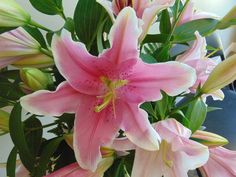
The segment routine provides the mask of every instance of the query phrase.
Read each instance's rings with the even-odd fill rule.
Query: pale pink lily
[[[184,177],[188,177],[187,173],[189,170],[193,170],[205,164],[209,157],[209,152],[207,147],[189,139],[191,135],[191,131],[178,122],[174,119],[167,119],[169,120],[164,120],[155,124],[154,126],[156,130],[160,135],[162,139],[159,151],[148,151],[137,147],[136,150],[134,164],[131,177]]]
[[[118,15],[122,9],[128,6],[132,7],[135,11],[138,18],[142,20],[141,25],[142,23],[142,33],[139,38],[140,43],[145,37],[148,32],[148,31],[155,19],[156,15],[162,11],[163,10],[174,5],[175,1],[176,0],[151,0],[153,1],[147,0],[114,0],[111,2],[108,0],[97,0],[97,2],[101,4],[107,11],[111,17],[113,21],[115,20],[115,16],[113,15]]]
[[[207,44],[206,43],[206,39],[199,34],[199,32],[197,32],[195,33],[196,39],[193,44],[192,47],[183,54],[178,56],[175,60],[186,64],[192,67],[196,70],[197,76],[197,80],[194,85],[194,86],[190,88],[191,92],[195,93],[197,88],[205,83],[208,78],[210,74],[217,64],[217,62],[212,59],[211,59],[206,56],[207,52],[206,48]],[[224,99],[224,93],[220,90],[218,90],[213,93],[211,93],[211,95],[214,99],[218,99],[220,100]],[[203,96],[206,97],[207,95]]]
[[[62,168],[44,177],[103,177],[104,173],[113,163],[113,157],[108,157],[110,158],[106,158],[102,159],[98,166],[98,167],[95,172],[94,172],[87,170],[81,168],[78,164],[79,163],[73,163]]]
[[[56,66],[67,81],[60,84],[55,92],[44,91],[38,91],[21,99],[21,103],[24,108],[30,112],[41,115],[48,115],[59,116],[65,112],[76,113],[74,128],[74,149],[77,160],[82,168],[87,169],[95,170],[98,163],[101,159],[100,146],[108,147],[113,141],[116,136],[119,129],[122,129],[130,140],[137,145],[145,149],[152,150],[157,150],[159,145],[159,136],[150,124],[148,120],[148,116],[146,112],[139,108],[140,104],[146,101],[152,101],[161,99],[161,90],[172,96],[181,93],[194,84],[196,79],[195,71],[190,67],[184,64],[177,62],[171,62],[159,64],[146,64],[139,59],[138,42],[140,31],[138,27],[138,20],[133,9],[127,6],[118,16],[109,36],[112,47],[98,57],[90,55],[83,44],[73,42],[69,36],[55,37],[52,43],[52,48],[55,59]]]
[[[30,173],[21,162],[20,163],[17,167],[16,170],[16,175],[15,173],[16,177],[30,177]]]
[[[195,20],[209,18],[216,19],[219,17],[214,14],[206,12],[196,11],[196,9],[194,7],[194,2],[191,0],[189,1],[184,11],[180,17],[180,20],[179,20],[177,25],[179,26],[185,23]]]
[[[6,32],[0,35],[0,69],[7,66],[11,64],[18,67],[24,67],[28,66],[39,67],[43,67],[53,65],[53,62],[54,63],[52,58],[44,54],[40,51],[41,46],[40,45],[36,40],[21,27],[20,27],[16,29],[8,32]]]
[[[204,166],[200,168],[201,174],[202,172],[203,177],[236,177],[236,151],[232,151],[224,148],[222,147],[218,147],[210,149],[210,156],[208,161]]]

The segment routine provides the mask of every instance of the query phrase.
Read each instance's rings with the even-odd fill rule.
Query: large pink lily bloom
[[[232,151],[224,148],[222,147],[218,147],[210,149],[210,157],[207,163],[202,167],[200,169],[201,172],[204,177],[236,177],[236,151]]]
[[[132,7],[135,11],[138,18],[142,20],[141,25],[142,23],[142,33],[139,38],[140,43],[145,37],[148,32],[148,31],[155,19],[156,15],[162,11],[163,10],[174,5],[175,1],[176,0],[152,0],[154,1],[146,0],[113,0],[112,2],[108,0],[97,0],[97,2],[101,4],[107,11],[111,17],[114,22],[115,16],[113,15],[118,15],[122,9],[128,6]]]
[[[98,166],[98,167],[95,172],[94,172],[87,170],[81,168],[78,164],[79,163],[73,163],[62,168],[50,174],[45,176],[46,177],[103,177],[104,173],[113,163],[113,157],[108,157],[110,158],[106,158],[102,159]]]
[[[54,63],[52,58],[44,54],[40,51],[41,46],[40,45],[36,40],[21,27],[20,27],[16,29],[8,32],[6,32],[0,35],[0,69],[7,66],[11,64],[18,67],[26,67],[30,66],[37,67],[44,67],[53,65]]]
[[[205,164],[209,157],[209,152],[207,147],[201,144],[196,142],[189,139],[191,135],[191,131],[178,122],[174,119],[169,119],[157,123],[154,126],[156,130],[160,135],[162,139],[159,151],[148,151],[137,147],[136,150],[134,164],[131,177],[184,177],[188,177],[187,173],[189,170],[193,170]]]
[[[178,56],[175,60],[186,64],[192,67],[196,70],[197,75],[197,79],[194,85],[190,88],[191,92],[195,93],[197,88],[205,83],[208,78],[210,74],[217,64],[217,62],[212,59],[211,59],[206,56],[207,52],[206,48],[207,44],[206,43],[206,39],[199,34],[199,32],[197,32],[195,33],[196,39],[193,44],[192,47],[183,54]],[[213,93],[209,94],[215,99],[219,99],[220,100],[224,99],[224,93],[220,90],[218,90]],[[206,94],[204,97],[207,96]]]
[[[171,62],[159,64],[146,64],[139,58],[138,43],[138,38],[140,34],[140,30],[138,27],[138,20],[133,9],[128,7],[119,14],[110,34],[110,43],[113,46],[98,57],[90,55],[82,43],[73,42],[69,36],[55,37],[52,43],[52,48],[55,58],[55,62],[57,67],[66,80],[58,86],[57,90],[53,92],[47,91],[39,91],[27,96],[21,98],[21,105],[30,112],[40,115],[48,115],[59,116],[64,113],[76,113],[74,128],[74,141],[73,141],[76,158],[82,168],[87,169],[95,170],[101,158],[100,146],[108,147],[113,141],[120,129],[124,131],[126,136],[134,143],[142,148],[150,150],[157,150],[159,147],[159,136],[150,124],[148,120],[148,114],[138,106],[145,101],[152,101],[161,99],[161,90],[172,96],[183,92],[194,84],[196,79],[195,71],[190,67],[184,64],[177,62]]]
[[[194,20],[203,19],[209,18],[216,19],[219,17],[214,14],[206,12],[196,11],[196,9],[194,7],[194,2],[191,0],[190,1],[187,5],[183,13],[182,13],[178,22],[178,26],[182,25],[183,24]]]

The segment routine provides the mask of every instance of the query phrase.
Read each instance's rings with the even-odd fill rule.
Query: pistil
[[[168,143],[164,140],[163,139],[161,144],[162,154],[162,158],[164,163],[170,168],[174,167],[173,166],[173,161],[168,159],[168,151],[169,153],[168,149],[169,147]]]
[[[115,99],[117,98],[116,93],[116,89],[120,89],[119,88],[124,86],[129,82],[126,80],[115,80],[113,81],[109,79],[106,77],[102,76],[100,79],[104,84],[108,90],[106,94],[101,96],[97,96],[97,98],[102,99],[102,103],[95,107],[95,112],[100,112],[104,109],[105,109],[111,102],[113,106],[113,110],[115,113]]]

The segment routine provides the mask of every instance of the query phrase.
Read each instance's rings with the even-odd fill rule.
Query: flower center
[[[164,140],[162,140],[161,145],[161,147],[160,147],[162,150],[162,159],[165,164],[170,168],[174,167],[173,166],[173,161],[169,159],[170,155],[171,155],[169,149],[170,149],[170,145]]]
[[[99,112],[103,110],[105,108],[112,102],[113,107],[113,111],[115,109],[115,105],[114,107],[116,96],[116,89],[118,89],[123,86],[127,84],[129,82],[126,80],[111,80],[106,77],[103,76],[100,78],[108,90],[105,94],[101,96],[97,96],[97,98],[101,98],[103,100],[102,103],[95,107],[95,112]]]
[[[123,8],[128,7],[128,6],[133,7],[133,0],[112,0],[114,1],[114,5],[115,5],[117,10],[120,12]]]

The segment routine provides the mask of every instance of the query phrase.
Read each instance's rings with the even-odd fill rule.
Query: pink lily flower
[[[179,26],[185,23],[195,20],[207,18],[211,18],[216,19],[219,17],[214,14],[205,12],[200,12],[195,10],[194,6],[194,2],[192,1],[190,1],[187,5],[183,13],[182,14],[178,23],[178,27]]]
[[[236,151],[231,151],[222,147],[218,147],[210,149],[210,156],[208,161],[204,166],[200,168],[201,173],[203,176],[204,177],[236,177]]]
[[[16,29],[8,32],[6,32],[0,35],[0,69],[9,65],[12,64],[15,66],[20,67],[32,66],[35,67],[43,67],[53,65],[54,63],[52,58],[44,54],[40,51],[41,46],[40,45],[36,40],[21,27],[20,27]]]
[[[30,173],[21,162],[17,167],[16,169],[16,173],[15,176],[18,177],[30,177]]]
[[[206,48],[207,44],[206,43],[206,39],[203,37],[197,32],[195,33],[196,39],[194,43],[193,43],[192,47],[183,54],[178,56],[175,60],[186,64],[192,67],[196,70],[197,75],[197,79],[194,85],[190,89],[191,92],[195,93],[199,85],[201,85],[201,86],[205,83],[208,78],[210,74],[217,64],[218,63],[211,59],[206,56],[207,52]],[[224,98],[224,93],[220,90],[218,90],[213,93],[211,93],[211,96],[215,99],[223,100]],[[205,97],[207,96],[206,94]]]
[[[150,150],[157,150],[159,147],[159,136],[150,124],[148,120],[148,114],[138,106],[145,101],[152,101],[162,99],[160,89],[173,96],[181,93],[194,84],[196,79],[195,71],[190,67],[184,64],[177,62],[172,62],[157,64],[146,64],[139,58],[138,43],[138,38],[140,34],[140,30],[138,27],[138,20],[133,9],[127,6],[118,16],[109,36],[112,48],[108,49],[98,57],[90,55],[83,44],[74,42],[69,36],[56,37],[53,39],[52,48],[55,59],[55,63],[60,72],[66,80],[58,86],[57,90],[53,92],[47,91],[39,91],[27,96],[21,98],[21,103],[24,108],[30,112],[40,115],[48,115],[59,116],[64,113],[76,113],[74,128],[74,141],[73,141],[76,159],[82,168],[95,171],[98,163],[101,159],[100,146],[108,147],[113,141],[120,129],[124,131],[127,137],[134,143],[142,148]]]
[[[78,164],[79,163],[73,163],[62,168],[50,174],[45,176],[46,177],[103,177],[104,173],[113,163],[113,158],[111,157],[109,158],[105,158],[100,162],[96,171],[94,172],[87,170],[81,168]]]
[[[144,39],[156,16],[159,13],[163,10],[174,5],[175,1],[176,0],[152,0],[154,1],[146,0],[112,0],[112,3],[108,0],[97,0],[97,2],[101,4],[104,7],[111,17],[114,22],[114,18],[115,19],[114,15],[118,15],[122,9],[128,6],[132,7],[135,11],[137,16],[142,22],[141,21],[142,27],[142,33],[139,38],[139,42],[140,42]]]
[[[196,142],[189,139],[191,135],[191,130],[188,129],[174,119],[169,119],[156,123],[154,126],[156,130],[160,135],[162,139],[159,151],[148,151],[137,147],[136,150],[134,164],[131,177],[184,177],[188,177],[187,173],[189,170],[193,170],[205,164],[209,157],[209,152],[207,147],[201,144]]]

